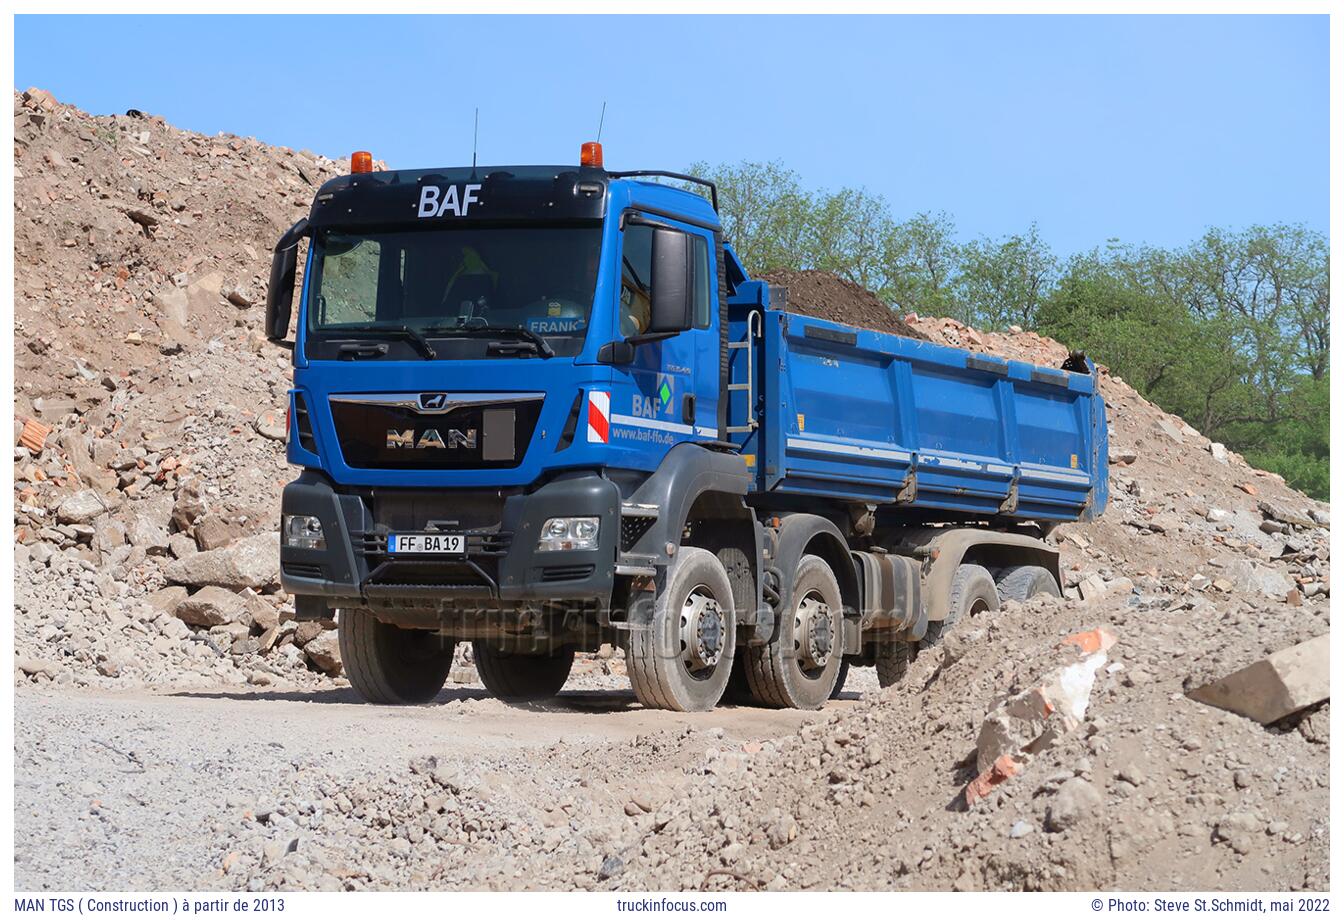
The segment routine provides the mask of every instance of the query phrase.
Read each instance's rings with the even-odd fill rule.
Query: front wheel
[[[492,695],[505,702],[526,702],[548,699],[557,695],[567,681],[574,659],[574,649],[565,648],[550,654],[525,654],[503,651],[483,640],[475,640],[473,644],[473,657],[479,677]]]
[[[762,704],[781,708],[818,709],[830,698],[842,665],[842,631],[843,603],[838,583],[828,564],[818,556],[807,555],[800,561],[791,595],[793,609],[782,616],[775,639],[768,644],[746,649],[746,672],[753,695]]]
[[[429,630],[405,629],[379,621],[370,611],[345,608],[338,613],[338,638],[344,672],[358,695],[368,702],[383,704],[417,704],[431,701],[443,687],[452,665],[455,643]]]
[[[681,711],[707,711],[714,708],[725,693],[736,652],[736,623],[731,584],[723,565],[715,555],[701,548],[681,547],[667,574],[663,589],[655,598],[648,622],[630,630],[626,652],[628,673],[637,698],[645,707]]]

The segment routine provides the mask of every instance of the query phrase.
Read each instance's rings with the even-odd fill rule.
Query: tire
[[[738,653],[735,657],[724,695],[720,702],[732,705],[746,706],[755,704],[755,699],[752,694],[747,679],[745,671],[745,661],[742,655]]]
[[[645,707],[677,711],[707,711],[713,709],[725,694],[736,653],[736,621],[730,579],[716,555],[697,547],[682,547],[666,576],[663,589],[653,601],[647,628],[631,629],[626,650],[627,670],[637,698]]]
[[[874,649],[874,659],[879,685],[883,689],[900,683],[907,673],[912,657],[912,643],[902,640],[879,643]]]
[[[403,629],[377,620],[369,611],[343,608],[338,614],[338,639],[344,672],[352,687],[361,698],[370,703],[397,705],[419,704],[431,701],[443,687],[451,668],[456,643],[428,630]]]
[[[998,573],[997,590],[1001,599],[1022,602],[1039,595],[1062,596],[1054,577],[1046,568],[1039,566],[1022,565],[1003,569]]]
[[[850,670],[850,664],[847,659],[843,659],[838,672],[835,684],[830,694],[829,699],[839,699],[844,690],[844,686]]]
[[[929,621],[925,635],[919,643],[921,649],[926,649],[938,644],[944,635],[964,616],[973,616],[982,611],[999,609],[999,597],[995,582],[989,571],[982,566],[971,564],[962,564],[957,569],[952,581],[947,616],[941,621]]]
[[[574,659],[574,650],[568,647],[548,655],[533,655],[503,652],[481,639],[473,642],[473,656],[478,674],[492,695],[505,702],[528,702],[552,698],[560,692],[568,678]]]
[[[808,554],[800,561],[791,596],[794,609],[781,616],[776,639],[768,644],[749,648],[746,652],[747,676],[753,695],[761,704],[778,708],[819,709],[830,697],[843,662],[841,649],[843,605],[838,582],[826,562],[819,557]],[[817,628],[829,629],[829,651],[822,664],[809,657],[802,644],[806,637],[794,634],[804,616]],[[820,626],[817,616],[824,616],[825,627]]]

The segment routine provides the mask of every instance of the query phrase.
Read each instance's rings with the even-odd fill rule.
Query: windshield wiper
[[[406,339],[426,358],[434,360],[437,356],[437,352],[426,338],[418,331],[406,325],[385,327],[371,327],[360,332],[367,335],[388,335]]]
[[[554,356],[555,352],[548,342],[541,335],[530,329],[523,327],[478,324],[471,325],[437,326],[424,329],[425,334],[445,337],[486,335],[491,336],[508,335],[532,344],[541,356],[548,358]]]

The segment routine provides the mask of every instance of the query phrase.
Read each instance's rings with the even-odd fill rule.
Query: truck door
[[[690,236],[694,275],[693,304],[694,328],[639,348],[630,371],[634,388],[627,406],[634,425],[671,434],[671,441],[717,439],[720,378],[717,285],[712,232],[677,224],[660,216],[655,221],[661,228],[670,226]],[[649,319],[648,289],[654,220],[627,219],[622,240],[619,318],[621,336],[629,337],[644,332]],[[612,411],[623,414],[627,409],[618,402]]]

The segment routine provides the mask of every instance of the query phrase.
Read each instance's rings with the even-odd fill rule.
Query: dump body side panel
[[[1045,521],[1089,520],[1102,512],[1106,496],[1105,420],[1094,375],[1046,368],[770,309],[766,309],[761,347],[764,406],[758,439],[761,487],[767,492],[882,504],[895,503],[932,515],[982,515]]]

